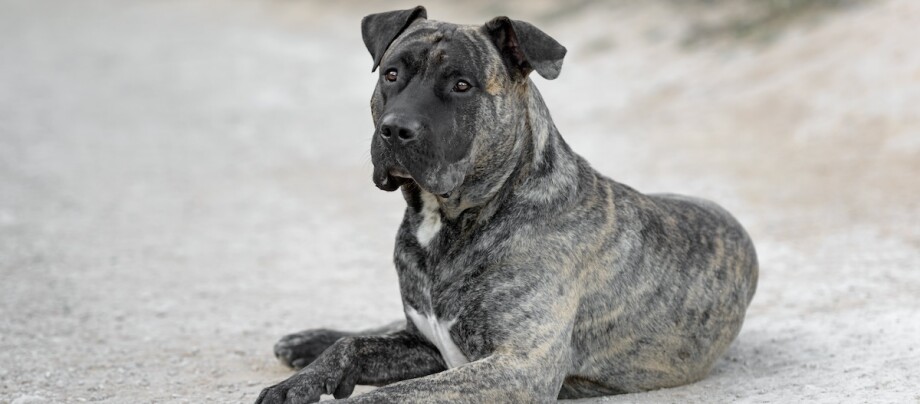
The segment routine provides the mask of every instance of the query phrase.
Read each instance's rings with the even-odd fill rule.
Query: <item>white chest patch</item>
[[[422,247],[427,247],[431,240],[435,237],[442,227],[441,216],[439,210],[439,205],[435,196],[428,192],[421,192],[422,206],[421,211],[422,219],[416,231],[416,236],[419,243]]]
[[[434,316],[426,316],[421,314],[411,307],[408,307],[408,315],[414,324],[425,337],[438,348],[439,352],[449,368],[453,368],[468,363],[469,361],[452,340],[449,332],[456,319],[446,322],[440,321]]]

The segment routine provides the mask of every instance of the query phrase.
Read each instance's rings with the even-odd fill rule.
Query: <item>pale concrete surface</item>
[[[319,326],[352,329],[382,324],[402,315],[390,252],[403,205],[400,195],[376,191],[370,180],[368,101],[375,79],[357,28],[361,15],[399,6],[350,2],[348,6],[305,2],[57,1],[0,0],[0,402],[251,402],[260,389],[291,374],[273,359],[270,346],[284,333]],[[730,210],[748,227],[760,253],[761,281],[742,333],[709,378],[690,386],[596,400],[614,402],[920,402],[920,59],[920,2],[872,1],[788,24],[762,41],[716,36],[693,48],[681,45],[702,24],[721,15],[705,5],[678,6],[676,2],[586,2],[564,7],[553,3],[429,4],[431,18],[476,24],[503,13],[535,22],[571,49],[559,80],[537,80],[566,140],[602,172],[644,191],[680,192],[714,199]]]

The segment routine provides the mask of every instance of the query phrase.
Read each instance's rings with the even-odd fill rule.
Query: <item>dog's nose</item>
[[[409,117],[393,114],[384,117],[381,123],[379,135],[386,141],[396,141],[401,144],[407,144],[417,139],[421,131],[422,126],[418,119],[414,119]]]

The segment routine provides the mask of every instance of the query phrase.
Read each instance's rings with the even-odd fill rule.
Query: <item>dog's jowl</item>
[[[261,393],[258,403],[315,402],[325,393],[352,402],[536,402],[642,391],[680,385],[703,379],[739,332],[757,283],[758,267],[754,246],[743,228],[729,213],[709,201],[676,195],[646,195],[601,175],[565,144],[529,75],[534,72],[549,80],[559,76],[566,49],[532,24],[500,16],[482,25],[459,25],[429,20],[423,7],[368,15],[360,27],[379,79],[370,102],[375,131],[371,145],[374,184],[384,191],[400,190],[408,205],[396,239],[394,255],[406,320],[381,328],[354,333],[317,329],[286,336],[274,346],[278,358],[301,371]],[[370,392],[350,397],[356,384],[383,386]]]

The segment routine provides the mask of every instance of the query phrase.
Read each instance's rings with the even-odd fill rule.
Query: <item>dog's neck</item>
[[[581,158],[570,149],[555,126],[545,102],[531,81],[528,88],[527,127],[522,135],[523,139],[529,139],[529,148],[522,153],[521,168],[515,177],[514,191],[523,201],[535,204],[549,204],[557,206],[574,197],[576,192]]]
[[[533,83],[529,81],[522,88],[522,113],[516,117],[511,133],[502,138],[508,139],[506,153],[493,156],[494,160],[474,166],[473,171],[456,193],[447,198],[437,197],[441,214],[449,221],[459,220],[467,224],[486,223],[511,196],[515,195],[515,200],[534,205],[558,205],[572,198],[577,190],[579,158],[564,141],[555,126],[543,99]]]

